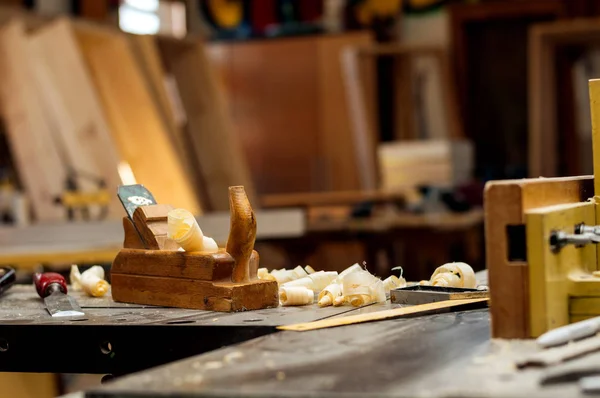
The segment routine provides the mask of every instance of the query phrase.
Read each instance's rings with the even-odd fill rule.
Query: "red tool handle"
[[[62,293],[67,294],[67,284],[65,278],[61,275],[57,273],[49,272],[44,274],[38,273],[34,274],[33,280],[38,294],[41,298],[45,298],[57,290],[61,291]]]

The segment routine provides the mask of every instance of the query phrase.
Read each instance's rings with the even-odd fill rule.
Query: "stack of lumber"
[[[431,185],[441,187],[452,187],[469,181],[473,172],[473,149],[471,143],[466,140],[425,140],[415,141],[398,141],[379,144],[378,150],[378,158],[381,177],[381,188],[385,191],[395,190],[412,186]]]
[[[90,192],[97,190],[99,185],[88,176],[103,180],[114,199],[109,206],[109,218],[118,218],[124,214],[116,196],[116,187],[122,183],[140,182],[151,190],[159,202],[186,208],[197,214],[208,211],[228,209],[227,186],[243,184],[252,197],[254,191],[240,145],[236,140],[228,121],[226,104],[213,71],[207,61],[203,42],[198,39],[179,40],[153,37],[132,36],[111,28],[65,19],[39,21],[34,18],[10,17],[3,15],[0,30],[0,111],[19,181],[30,202],[36,222],[53,222],[65,220],[67,210],[54,202],[66,188],[66,177],[74,171],[79,191]]]

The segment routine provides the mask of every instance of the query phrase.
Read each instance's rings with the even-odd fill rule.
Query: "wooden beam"
[[[24,24],[18,20],[4,26],[0,32],[0,73],[3,77],[3,82],[0,86],[0,97],[2,104],[2,112],[7,128],[6,132],[19,177],[32,206],[36,220],[42,222],[53,222],[63,220],[66,215],[65,209],[55,203],[55,199],[61,194],[65,187],[66,170],[61,159],[52,128],[45,117],[45,111],[40,101],[38,90],[35,84],[35,77],[29,57]]]
[[[66,19],[51,23],[31,34],[28,41],[30,51],[37,61],[31,64],[35,70],[40,94],[48,111],[47,116],[53,122],[67,161],[74,172],[86,174],[77,178],[78,186],[82,191],[92,192],[99,189],[98,182],[90,180],[87,176],[101,178],[110,192],[115,192],[121,183],[118,171],[120,157],[107,122],[104,117],[101,104],[70,24]],[[109,215],[119,219],[123,214],[123,209],[116,195],[111,195],[112,200],[109,207]]]
[[[176,207],[183,207],[196,214],[201,213],[201,207],[198,199],[193,190],[191,181],[169,137],[169,133],[153,99],[138,61],[133,54],[128,36],[115,30],[77,23],[73,25],[79,45],[101,99],[106,116],[123,159],[130,165],[137,182],[146,185],[153,193],[159,203],[170,204]]]
[[[204,44],[200,39],[180,40],[160,38],[159,45],[167,70],[175,79],[187,119],[186,132],[194,152],[193,159],[201,173],[204,187],[203,204],[206,210],[225,210],[229,209],[228,186],[243,185],[252,203],[258,204],[253,184],[239,138],[234,133],[222,83],[207,56]]]

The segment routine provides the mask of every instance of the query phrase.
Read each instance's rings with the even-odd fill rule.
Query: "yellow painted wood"
[[[570,305],[569,310],[571,317],[575,316],[586,315],[600,315],[600,297],[578,297],[570,299]]]
[[[594,192],[600,192],[600,79],[593,79],[589,81],[590,106],[591,116],[592,135],[593,147],[593,160],[595,180],[594,185]]]
[[[574,323],[589,319],[598,316],[596,315],[572,315],[570,318],[570,323]]]
[[[49,398],[56,397],[59,392],[57,384],[57,377],[52,374],[15,373],[0,373],[0,384],[2,387],[2,392],[0,396],[4,397],[19,398]]]
[[[490,300],[487,298],[477,299],[449,300],[387,310],[375,312],[342,317],[343,318],[328,319],[312,322],[281,326],[277,329],[292,331],[304,331],[327,328],[388,319],[396,318],[402,316],[419,314],[423,315],[440,310],[468,305],[478,303]]]
[[[590,108],[592,132],[593,154],[594,184],[594,191],[596,196],[600,191],[600,79],[591,79],[589,82]],[[600,225],[600,214],[597,210],[596,215],[595,225]],[[597,246],[597,255],[600,259],[600,245]]]
[[[575,225],[582,222],[591,225],[595,222],[595,204],[591,202],[558,205],[534,209],[526,212],[527,246],[527,255],[529,267],[530,332],[532,337],[536,337],[549,330],[569,323],[569,294],[575,290],[571,276],[577,280],[582,275],[588,274],[591,278],[591,272],[595,270],[597,265],[597,252],[595,246],[589,245],[579,248],[572,245],[567,245],[558,253],[553,253],[550,246],[549,239],[552,231],[561,231],[572,233]]]
[[[0,265],[10,265],[22,269],[32,269],[40,264],[79,264],[83,263],[88,264],[112,263],[121,248],[120,247],[108,248],[92,248],[88,249],[72,248],[61,248],[59,247],[52,250],[45,249],[19,252],[17,253],[10,252],[6,253],[0,253]]]

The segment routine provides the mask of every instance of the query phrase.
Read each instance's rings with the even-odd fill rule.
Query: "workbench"
[[[86,398],[165,396],[205,397],[233,396],[288,397],[311,396],[359,397],[368,396],[422,397],[487,397],[526,398],[579,396],[576,382],[557,383],[541,387],[538,382],[545,377],[551,380],[558,371],[599,363],[600,352],[549,369],[516,370],[515,360],[536,351],[535,341],[491,340],[488,309],[473,310],[375,322],[304,332],[278,331],[275,326],[334,317],[341,317],[399,307],[388,302],[361,307],[287,307],[238,313],[223,313],[143,306],[115,303],[108,297],[98,299],[72,293],[90,318],[85,321],[54,320],[47,313],[31,285],[17,285],[0,298],[0,371],[126,374],[139,371],[94,388],[85,394]],[[39,357],[39,343],[60,347],[60,354],[45,359]],[[486,283],[487,274],[477,273],[478,283]]]
[[[121,378],[87,392],[85,398],[122,398],[155,396],[200,397],[407,397],[426,397],[431,398],[454,397],[519,398],[554,397],[559,398],[580,396],[575,381],[540,386],[539,381],[547,372],[541,369],[517,370],[514,366],[514,360],[536,350],[534,341],[490,340],[489,313],[484,309],[432,315],[411,319],[398,319],[305,332],[280,332],[147,371]],[[593,354],[569,364],[599,362],[600,354]]]
[[[77,301],[89,318],[83,321],[68,320],[52,318],[45,309],[43,301],[37,296],[33,285],[16,285],[0,297],[0,372],[91,373],[121,375],[149,368],[277,332],[276,326],[313,321],[327,318],[400,307],[389,302],[371,305],[357,309],[350,306],[320,308],[316,305],[293,307],[283,307],[254,311],[227,313],[115,303],[109,295],[101,298],[89,297],[80,292],[69,292]],[[45,361],[39,359],[38,345],[33,343],[40,341],[40,337],[46,342],[61,348],[61,355]],[[478,284],[486,284],[487,272],[481,272],[477,274]]]
[[[0,372],[92,373],[120,375],[141,370],[251,339],[275,332],[280,325],[317,320],[352,311],[351,307],[332,307],[319,309],[315,306],[299,307],[282,307],[266,310],[232,313],[227,313],[115,303],[108,295],[102,298],[91,298],[80,292],[70,292],[88,316],[87,320],[81,321],[52,318],[45,309],[43,300],[38,297],[32,285],[16,285],[0,297]],[[51,360],[39,359],[39,344],[49,344],[60,349],[60,355],[52,356]]]

